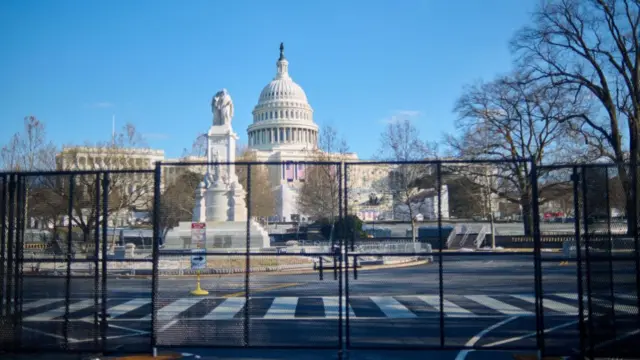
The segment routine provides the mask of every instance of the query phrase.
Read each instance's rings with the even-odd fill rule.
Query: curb
[[[305,268],[285,268],[273,269],[276,267],[260,267],[256,269],[266,269],[262,271],[253,269],[250,272],[260,273],[261,275],[278,276],[316,273],[319,271],[305,266]],[[382,265],[375,265],[363,267],[358,267],[357,271],[363,271],[383,269],[391,269],[408,267],[428,264],[434,261],[426,259],[406,263]],[[244,269],[235,268],[233,269],[208,269],[213,272],[203,273],[199,274],[201,278],[207,278],[219,276],[231,276],[245,273]],[[187,269],[189,270],[183,270],[181,275],[179,270],[171,270],[169,274],[160,272],[160,276],[187,278],[196,278],[196,270]],[[115,275],[120,279],[146,279],[152,276],[151,270],[143,270],[134,275],[128,274]],[[37,273],[33,274],[23,273],[23,276],[34,278],[64,278],[67,274],[55,275]],[[92,279],[95,274],[72,274],[71,277],[77,279],[82,278]],[[326,269],[323,271],[330,271],[333,269]],[[147,272],[143,274],[138,273],[143,271]]]

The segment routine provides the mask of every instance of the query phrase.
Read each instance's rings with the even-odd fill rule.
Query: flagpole
[[[112,146],[116,145],[115,144],[115,115],[112,115]]]

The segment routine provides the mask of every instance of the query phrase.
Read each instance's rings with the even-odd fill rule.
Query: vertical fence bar
[[[16,212],[18,217],[18,225],[16,233],[16,251],[15,274],[15,279],[14,286],[15,290],[14,297],[14,311],[16,315],[16,333],[17,347],[22,348],[22,305],[23,283],[24,246],[25,218],[27,214],[26,209],[26,178],[22,176],[18,176],[17,179],[18,199]]]
[[[109,216],[108,205],[109,207],[109,197],[110,175],[108,171],[103,174],[102,187],[102,214],[103,218],[102,227],[103,240],[102,245],[102,258],[101,263],[102,267],[101,300],[101,339],[103,351],[107,349],[107,336],[106,336],[108,328],[107,319],[107,270],[108,261],[107,246],[107,232]]]
[[[584,342],[585,334],[584,314],[583,293],[583,278],[582,265],[581,242],[581,211],[579,202],[580,196],[579,185],[580,179],[577,166],[574,165],[571,178],[573,187],[574,209],[574,228],[576,252],[577,274],[577,282],[578,302],[579,318],[578,316],[579,330],[580,358],[584,358],[584,352],[585,346]]]
[[[14,205],[15,199],[15,175],[10,175],[9,180],[9,186],[8,190],[9,194],[8,211],[7,249],[7,274],[6,297],[7,298],[5,315],[9,317],[11,314],[11,302],[13,287],[13,278],[12,274],[13,270],[15,252],[14,248],[15,242],[14,244],[15,209]]]
[[[94,322],[94,343],[95,349],[98,349],[100,339],[99,332],[99,301],[98,291],[100,283],[100,262],[99,258],[100,252],[100,222],[101,218],[100,207],[100,200],[101,178],[99,173],[97,173],[95,181],[95,213],[94,246],[94,250],[93,254],[94,258],[94,316],[93,320]]]
[[[69,312],[71,289],[71,261],[72,247],[73,215],[73,209],[75,186],[75,178],[73,174],[69,176],[68,197],[67,229],[67,252],[66,256],[67,260],[67,269],[65,287],[65,301],[64,324],[63,332],[64,336],[64,348],[69,349]]]
[[[343,273],[343,258],[346,266],[344,270],[344,300],[345,304],[344,306],[345,310],[344,314],[345,318],[345,324],[346,346],[348,350],[351,346],[350,331],[350,322],[349,309],[350,305],[349,290],[349,286],[348,255],[348,250],[349,246],[345,244],[344,237],[346,235],[344,229],[348,220],[348,172],[347,163],[341,162],[339,166],[339,172],[344,168],[344,174],[342,174],[344,179],[344,206],[343,211],[344,215],[343,226],[343,235],[339,240],[339,248],[338,255],[339,267],[338,271],[339,275],[339,287],[342,288],[343,282],[342,283]],[[340,294],[339,307],[341,313],[342,311],[342,294]],[[344,254],[342,254],[343,244],[344,246]],[[351,245],[353,247],[353,240]]]
[[[631,193],[633,204],[631,216],[627,215],[627,223],[630,221],[635,221],[634,226],[631,227],[634,231],[633,235],[635,251],[635,263],[636,269],[635,273],[636,281],[636,307],[640,313],[640,275],[637,274],[640,273],[640,244],[638,226],[639,222],[638,215],[638,189],[639,185],[637,156],[632,156],[632,161],[630,165],[632,169],[632,195]],[[628,229],[630,224],[627,224],[627,227]]]
[[[439,264],[438,268],[439,290],[439,321],[440,343],[440,347],[444,349],[445,343],[445,332],[444,309],[444,302],[443,265],[443,250],[442,227],[442,214],[441,210],[442,190],[441,182],[442,180],[441,167],[442,163],[438,161],[436,166],[438,187],[437,191],[438,201],[438,224],[439,246],[438,256]]]
[[[612,338],[615,339],[616,337],[616,323],[615,300],[614,296],[613,255],[613,238],[611,224],[611,212],[610,195],[610,191],[609,168],[605,167],[606,202],[607,210],[607,235],[606,239],[608,247],[609,273],[610,289],[611,313],[612,318],[614,326],[612,328]]]
[[[530,177],[532,193],[531,199],[532,203],[532,216],[533,228],[534,250],[534,280],[535,298],[536,324],[537,346],[545,354],[544,329],[544,319],[543,296],[542,281],[541,258],[541,240],[539,214],[539,202],[538,179],[538,166],[534,159],[531,163],[531,175]]]
[[[7,180],[7,175],[3,174],[0,178],[0,182],[2,182],[2,186],[0,189],[0,295],[0,316],[5,315],[5,304],[9,301],[6,289],[5,268],[7,264],[6,242],[6,219],[7,197],[6,190],[8,189]]]
[[[245,296],[244,319],[244,344],[246,347],[250,346],[250,339],[249,335],[250,319],[249,320],[250,313],[249,308],[250,304],[249,302],[250,280],[250,229],[251,207],[252,202],[251,199],[251,164],[247,164],[247,205],[246,243],[245,266]]]
[[[22,184],[22,177],[19,175],[16,176],[16,207],[15,214],[16,218],[15,233],[14,237],[15,239],[14,245],[15,251],[15,255],[13,273],[14,278],[13,283],[14,290],[12,299],[13,313],[16,317],[16,341],[18,340],[19,318],[19,308],[18,304],[20,276],[19,272],[20,264],[20,250],[21,242],[20,242],[22,230],[23,199]]]
[[[156,309],[157,305],[158,281],[159,273],[158,265],[159,261],[160,231],[160,217],[159,217],[161,209],[161,169],[162,163],[159,161],[155,163],[154,178],[154,192],[152,222],[153,230],[152,259],[152,297],[151,301],[152,305],[151,320],[151,349],[154,354],[157,346],[157,336],[156,332],[157,320],[157,313]]]
[[[585,166],[582,166],[582,186],[583,206],[584,226],[585,248],[585,253],[587,269],[586,279],[587,281],[587,299],[588,303],[589,331],[589,358],[593,359],[594,349],[594,324],[592,303],[591,270],[590,247],[590,240],[588,214],[589,212],[588,203],[588,190],[586,172]]]
[[[343,187],[342,165],[337,169],[338,183],[338,215],[342,223],[347,220],[343,217],[343,212],[345,208],[342,203],[343,199],[343,195],[342,192],[345,187]],[[342,305],[341,301],[342,295],[342,282],[340,278],[338,286],[339,299],[339,304],[338,335],[338,343],[339,351],[342,351],[344,345],[343,340],[343,332]],[[335,248],[332,243],[331,251],[335,251]],[[336,259],[334,254],[334,269]],[[322,265],[322,259],[320,263]]]

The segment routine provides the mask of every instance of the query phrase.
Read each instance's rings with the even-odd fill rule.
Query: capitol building
[[[247,148],[245,153],[258,162],[279,163],[267,165],[269,182],[268,186],[274,192],[275,204],[271,220],[286,222],[298,219],[306,220],[307,216],[297,209],[297,198],[300,190],[305,181],[306,166],[300,162],[317,160],[319,153],[327,161],[346,163],[358,162],[360,164],[349,166],[348,193],[349,214],[354,214],[366,221],[376,220],[383,216],[388,219],[393,206],[385,194],[375,194],[386,201],[374,203],[370,201],[372,193],[376,192],[374,184],[386,181],[392,171],[390,165],[366,165],[353,153],[325,153],[319,147],[319,127],[315,122],[314,111],[302,87],[294,81],[289,71],[289,62],[285,56],[283,47],[281,43],[279,57],[276,62],[275,76],[260,92],[258,100],[252,112],[252,123],[248,126],[245,141]],[[58,169],[95,169],[114,168],[101,159],[101,154],[111,149],[94,149],[86,147],[66,147],[58,156]],[[122,161],[127,168],[152,169],[156,161],[190,163],[206,162],[206,158],[194,157],[175,159],[166,159],[162,150],[130,149],[129,153],[132,159]],[[176,180],[180,174],[187,170],[205,174],[205,166],[196,165],[192,166],[163,166],[162,187]]]

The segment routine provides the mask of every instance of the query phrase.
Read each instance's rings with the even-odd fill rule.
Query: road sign
[[[196,245],[196,248],[202,249],[206,247],[206,224],[204,223],[193,222],[191,225],[191,243]]]
[[[192,249],[191,260],[191,269],[193,270],[197,270],[204,269],[207,267],[206,258],[206,250],[204,249]]]

